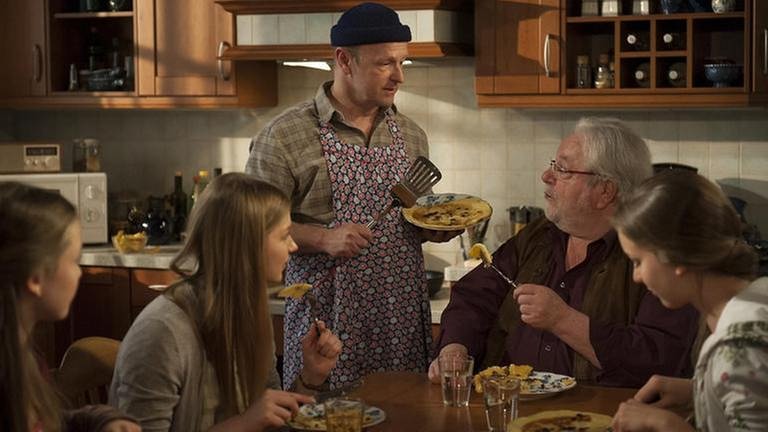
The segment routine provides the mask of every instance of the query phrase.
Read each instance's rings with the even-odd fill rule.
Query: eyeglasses
[[[595,176],[600,175],[595,172],[575,170],[570,170],[566,169],[560,165],[554,160],[550,160],[550,168],[558,179],[563,179],[561,180],[570,179],[575,174],[590,175]]]

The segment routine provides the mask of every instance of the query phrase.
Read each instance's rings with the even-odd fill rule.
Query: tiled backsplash
[[[614,115],[628,121],[650,144],[654,162],[680,162],[698,167],[702,174],[723,184],[729,194],[740,196],[748,202],[747,217],[768,237],[768,110],[673,110],[595,111],[539,111],[504,109],[477,109],[474,93],[474,67],[471,61],[443,61],[438,66],[409,68],[406,72],[407,81],[397,96],[398,107],[422,126],[429,136],[431,157],[445,175],[435,191],[471,193],[486,198],[495,208],[487,243],[493,249],[510,234],[506,207],[523,204],[543,206],[543,185],[539,177],[563,136],[570,131],[579,117],[586,115]],[[199,169],[223,168],[225,172],[242,170],[247,159],[250,138],[272,118],[294,103],[312,97],[318,85],[331,77],[329,72],[283,67],[280,71],[279,107],[269,109],[216,111],[142,111],[120,110],[58,111],[0,111],[0,139],[35,140],[54,140],[65,143],[65,167],[71,167],[71,139],[78,137],[94,137],[102,140],[103,166],[109,177],[110,191],[134,190],[146,194],[162,194],[171,192],[174,170],[183,171],[186,191],[191,191],[191,176]],[[429,265],[436,268],[460,259],[458,241],[442,245],[429,244],[425,247],[436,260]]]

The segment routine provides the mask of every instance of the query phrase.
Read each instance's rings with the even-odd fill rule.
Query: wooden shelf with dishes
[[[599,85],[594,72],[592,83],[581,83],[585,88],[580,88],[575,74],[568,68],[564,69],[565,81],[565,94],[582,94],[584,90],[593,89],[595,94],[616,93],[637,89],[645,92],[676,93],[685,94],[703,91],[709,93],[748,93],[746,84],[749,79],[749,54],[744,43],[747,26],[746,14],[742,11],[722,14],[706,13],[687,13],[663,15],[601,17],[567,17],[565,27],[566,43],[564,64],[575,65],[579,56],[588,56],[594,71],[600,54],[607,54],[613,63],[613,83],[609,83],[603,88],[593,88]],[[739,46],[743,49],[733,49]]]
[[[134,16],[133,11],[119,11],[115,12],[64,12],[54,13],[53,16],[56,19],[80,19],[103,18],[130,18]]]
[[[47,1],[0,2],[0,16],[4,17],[4,37],[0,39],[0,57],[19,61],[8,61],[0,80],[0,106],[14,109],[33,108],[97,107],[104,108],[221,108],[273,106],[277,104],[277,67],[275,63],[253,61],[234,64],[217,58],[222,46],[231,42],[234,36],[232,16],[211,0],[127,0],[110,2],[118,11],[97,10],[91,11],[85,8],[106,9],[107,1],[45,0]]]
[[[768,2],[757,0],[737,0],[735,10],[719,13],[712,11],[708,1],[681,5],[689,8],[662,14],[659,2],[650,2],[650,14],[631,16],[634,1],[619,1],[623,14],[612,16],[582,16],[584,1],[542,0],[537,7],[523,1],[495,0],[488,6],[479,6],[476,18],[477,39],[492,49],[478,47],[476,86],[479,106],[554,107],[663,106],[667,107],[742,106],[768,103],[768,39],[767,35]],[[536,40],[544,41],[537,48],[530,42]],[[524,18],[539,25],[523,23]],[[508,45],[517,45],[517,52]],[[493,24],[480,27],[483,22]]]

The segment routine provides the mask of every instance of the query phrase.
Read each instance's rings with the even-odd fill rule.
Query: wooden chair
[[[69,408],[76,408],[90,404],[107,404],[107,396],[113,373],[120,342],[116,340],[102,337],[87,337],[75,341],[67,350],[64,355],[59,368],[54,373],[54,380],[59,391],[70,404]]]

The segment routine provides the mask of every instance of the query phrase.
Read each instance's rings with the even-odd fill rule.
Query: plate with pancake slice
[[[414,206],[410,208],[403,208],[402,212],[406,220],[415,226],[431,230],[444,231],[462,230],[486,220],[492,216],[492,209],[489,203],[477,197],[465,194],[445,193],[427,195],[419,198]]]
[[[520,400],[532,400],[550,396],[567,390],[576,386],[576,382],[575,378],[550,372],[540,371],[534,371],[532,367],[528,365],[519,365],[511,364],[508,366],[493,366],[479,372],[474,378],[474,384],[476,392],[483,393],[482,384],[484,379],[493,376],[510,376],[515,377],[521,380]]]
[[[299,409],[299,413],[292,418],[288,423],[291,428],[299,430],[316,431],[326,431],[325,410],[323,404],[304,404]],[[364,411],[363,420],[363,429],[382,423],[386,418],[386,414],[382,409],[372,406],[366,406]]]
[[[563,432],[567,431],[590,432],[606,432],[609,428],[612,421],[612,417],[606,415],[589,412],[566,410],[553,410],[540,412],[534,415],[519,418],[513,421],[511,425],[511,431],[516,432]]]

